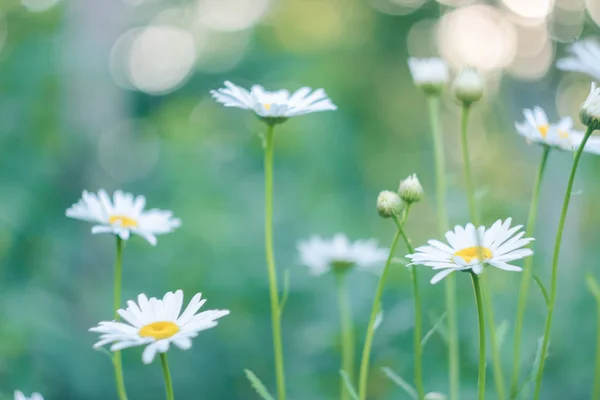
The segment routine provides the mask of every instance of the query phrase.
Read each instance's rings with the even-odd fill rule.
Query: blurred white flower
[[[447,65],[441,58],[418,58],[410,57],[408,60],[408,65],[414,82],[416,86],[422,88],[425,92],[435,94],[440,92],[445,84],[449,81],[449,70]]]
[[[96,194],[83,191],[82,199],[65,211],[67,217],[93,222],[99,224],[92,227],[92,233],[111,233],[117,235],[124,240],[128,239],[131,233],[141,236],[154,246],[158,242],[155,235],[169,233],[181,225],[181,220],[172,217],[172,211],[153,209],[143,211],[147,201],[143,195],[135,197],[129,193],[125,193],[119,190],[115,191],[112,201],[105,190],[101,190]]]
[[[582,123],[589,127],[593,129],[600,129],[600,87],[597,87],[595,82],[592,82],[591,89],[589,94],[587,98],[584,102],[581,107],[580,115]]]
[[[266,91],[261,85],[253,85],[249,91],[228,81],[224,81],[225,88],[209,91],[215,100],[227,107],[234,107],[251,110],[267,122],[272,124],[284,122],[289,117],[302,115],[310,113],[337,109],[323,89],[313,90],[307,87],[303,87],[299,89],[292,94],[285,89],[274,92]]]
[[[162,300],[153,297],[149,299],[143,294],[139,294],[137,304],[131,300],[127,302],[127,309],[118,309],[118,313],[126,322],[108,321],[100,322],[98,326],[91,328],[90,331],[100,333],[100,339],[93,348],[99,348],[107,344],[111,344],[110,351],[116,351],[135,346],[146,346],[142,355],[142,359],[145,364],[151,363],[157,352],[166,353],[172,343],[183,350],[189,349],[192,344],[191,339],[197,336],[199,332],[216,326],[219,318],[229,314],[229,310],[210,310],[197,313],[206,300],[201,300],[201,293],[196,294],[192,299],[185,310],[181,313],[183,301],[183,290],[178,290],[174,293],[170,292],[166,293]]]
[[[483,82],[481,76],[475,68],[469,67],[465,67],[461,71],[453,83],[452,88],[455,97],[460,101],[468,105],[481,99],[484,88]]]
[[[600,80],[600,43],[593,39],[588,38],[576,42],[569,47],[570,56],[565,58],[559,59],[556,64],[557,68],[562,70],[569,71],[581,72],[589,75],[596,80]]]
[[[523,110],[525,121],[522,123],[514,123],[518,133],[526,138],[528,142],[549,146],[568,151],[575,151],[579,146],[583,139],[584,133],[573,128],[573,120],[569,117],[565,117],[555,124],[550,124],[546,114],[540,107],[536,107],[532,110],[528,109]],[[587,153],[600,154],[600,139],[590,138],[587,143],[584,149]]]
[[[44,400],[42,395],[39,393],[32,393],[31,397],[28,397],[24,395],[21,391],[15,391],[14,396],[14,400]]]
[[[435,284],[454,271],[471,271],[477,274],[483,273],[484,265],[490,265],[503,270],[512,271],[519,271],[523,269],[508,263],[532,255],[534,251],[523,247],[535,239],[531,238],[522,238],[524,231],[518,232],[523,226],[510,227],[511,218],[504,221],[498,220],[487,231],[483,225],[477,229],[470,222],[466,227],[456,226],[453,231],[447,231],[446,236],[449,245],[436,240],[428,240],[428,245],[415,248],[415,253],[405,256],[412,261],[409,265],[419,265],[431,267],[435,270],[442,270],[432,278],[431,283]],[[484,258],[481,262],[479,257]]]
[[[360,268],[370,268],[384,263],[387,259],[389,250],[385,248],[378,247],[377,241],[373,239],[365,240],[358,240],[352,243],[344,234],[336,234],[333,238],[328,240],[315,235],[308,240],[299,242],[297,247],[300,254],[301,263],[307,266],[313,275],[321,275],[331,270],[338,271],[344,271],[352,267],[356,266]]]

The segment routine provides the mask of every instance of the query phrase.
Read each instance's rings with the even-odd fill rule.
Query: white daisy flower
[[[441,58],[418,58],[410,57],[408,60],[408,65],[414,82],[416,86],[421,88],[428,93],[438,93],[449,80],[449,70],[447,65]]]
[[[119,190],[115,191],[112,201],[105,190],[101,190],[96,194],[84,191],[81,199],[75,204],[66,210],[66,216],[72,218],[98,223],[92,229],[92,234],[103,233],[111,233],[117,235],[124,240],[128,239],[132,233],[141,236],[154,246],[158,242],[155,235],[169,233],[181,225],[181,220],[172,217],[172,211],[153,209],[143,211],[147,201],[143,195],[135,197],[129,193],[125,193]]]
[[[336,234],[333,238],[329,240],[316,236],[311,237],[309,240],[300,242],[297,247],[300,254],[301,263],[307,266],[313,275],[321,275],[331,270],[340,271],[344,271],[352,267],[356,266],[360,268],[368,268],[384,263],[387,259],[389,250],[387,249],[378,247],[377,241],[373,239],[365,240],[358,240],[352,243],[344,234]]]
[[[235,107],[254,111],[257,115],[272,124],[284,122],[287,118],[315,112],[331,110],[336,110],[337,108],[328,97],[324,89],[318,89],[313,91],[308,87],[303,87],[299,89],[292,94],[286,89],[273,92],[266,91],[261,85],[253,85],[249,91],[228,81],[224,81],[225,88],[209,91],[215,100],[227,107]]]
[[[584,102],[581,107],[580,115],[582,123],[594,129],[600,129],[600,87],[596,86],[596,82],[592,82],[590,92],[587,98]],[[591,140],[596,138],[590,138]]]
[[[183,290],[178,290],[174,293],[170,292],[166,293],[162,300],[153,297],[149,299],[143,294],[139,294],[137,304],[131,300],[127,302],[128,308],[118,310],[118,314],[123,318],[125,322],[110,321],[100,322],[98,326],[91,328],[90,331],[100,333],[100,340],[94,345],[95,349],[111,343],[110,351],[116,351],[135,346],[146,346],[143,352],[142,359],[145,364],[151,363],[157,352],[166,353],[172,343],[183,350],[189,349],[192,344],[191,339],[197,336],[198,332],[217,326],[217,319],[229,314],[229,310],[210,310],[197,313],[206,300],[201,300],[200,292],[194,296],[183,313],[180,314],[183,302]]]
[[[583,139],[584,133],[573,128],[573,120],[569,117],[565,117],[555,124],[550,124],[546,114],[540,107],[536,107],[532,110],[528,109],[523,110],[525,121],[522,123],[514,123],[518,133],[526,138],[527,141],[568,151],[575,151],[579,146]],[[588,153],[600,154],[600,143],[599,139],[591,138],[586,145],[584,149]]]
[[[593,39],[588,38],[576,42],[569,47],[570,56],[565,58],[559,59],[556,64],[557,68],[562,70],[569,71],[581,72],[589,75],[595,79],[600,81],[600,43]]]
[[[21,391],[15,391],[14,396],[14,400],[44,400],[42,395],[39,393],[32,393],[31,397],[28,397],[24,395]]]
[[[416,248],[415,253],[405,256],[411,260],[410,265],[422,265],[441,271],[432,278],[431,283],[435,284],[454,271],[471,271],[477,274],[483,273],[484,265],[490,265],[503,270],[512,271],[522,271],[520,267],[509,264],[511,262],[532,255],[534,251],[523,247],[535,239],[531,238],[522,238],[524,231],[517,233],[523,226],[510,227],[511,217],[504,221],[498,220],[488,229],[482,226],[476,230],[473,224],[469,223],[466,227],[456,226],[453,231],[447,231],[446,236],[449,245],[436,240],[430,240],[427,245]],[[481,255],[484,260],[480,262]]]

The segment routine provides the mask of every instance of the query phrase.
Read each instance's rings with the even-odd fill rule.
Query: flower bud
[[[398,193],[401,199],[410,204],[417,202],[421,200],[424,194],[423,189],[415,173],[400,182]]]
[[[464,104],[468,105],[481,99],[484,87],[482,79],[477,70],[471,67],[464,67],[454,81],[452,87],[453,93],[458,100]]]
[[[437,392],[430,392],[426,394],[424,398],[426,400],[445,400],[448,398],[443,393]]]
[[[593,81],[590,93],[587,98],[584,102],[581,107],[580,114],[580,118],[582,123],[592,129],[600,129],[600,87],[597,87]]]
[[[427,95],[439,95],[449,79],[448,67],[442,59],[438,58],[426,58],[422,59],[411,57],[408,61],[409,68],[415,85],[423,90]]]
[[[378,195],[377,202],[377,210],[380,216],[384,218],[389,218],[395,215],[398,215],[402,211],[403,205],[402,201],[397,193],[390,191],[384,190]]]

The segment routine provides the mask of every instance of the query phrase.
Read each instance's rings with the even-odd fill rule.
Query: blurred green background
[[[353,239],[374,237],[387,247],[394,231],[391,222],[378,218],[374,202],[380,189],[395,189],[400,179],[417,172],[428,195],[411,213],[408,230],[416,245],[436,236],[433,157],[424,96],[413,87],[406,63],[407,57],[441,55],[455,68],[468,63],[480,68],[488,85],[487,95],[474,111],[470,135],[475,175],[486,224],[511,216],[520,224],[526,221],[533,178],[541,150],[516,136],[513,121],[522,119],[521,109],[539,104],[555,119],[562,114],[574,117],[589,88],[590,77],[556,71],[554,57],[565,53],[565,42],[599,33],[600,3],[595,0],[443,0],[1,0],[0,15],[0,399],[11,399],[14,389],[42,392],[47,400],[103,400],[115,398],[112,366],[107,357],[91,348],[97,337],[87,329],[111,317],[114,240],[110,235],[91,236],[89,223],[67,219],[63,213],[85,190],[120,189],[147,196],[149,207],[172,209],[184,225],[174,233],[160,237],[155,249],[136,236],[126,244],[124,259],[124,300],[143,292],[153,297],[181,287],[188,298],[201,291],[208,300],[207,307],[232,310],[217,328],[201,333],[190,350],[169,352],[177,399],[257,399],[242,371],[249,367],[272,389],[274,380],[267,279],[263,245],[263,186],[262,151],[257,134],[264,126],[249,112],[221,107],[207,95],[226,79],[247,87],[256,82],[270,89],[323,86],[340,110],[292,119],[276,129],[275,192],[275,247],[280,276],[289,268],[291,279],[290,297],[282,320],[289,398],[293,400],[338,399],[339,339],[333,276],[312,277],[298,262],[296,242],[313,234],[328,236],[341,231]],[[599,158],[586,154],[579,172],[563,245],[558,303],[542,398],[548,400],[589,398],[592,383],[596,304],[582,281],[586,271],[600,276],[597,263],[600,214],[597,210]],[[412,295],[406,269],[396,266],[384,296],[385,318],[375,337],[369,399],[403,399],[409,397],[378,371],[388,366],[409,381],[412,377]],[[572,154],[553,152],[542,191],[535,257],[535,271],[547,283],[553,239]],[[449,211],[452,224],[468,222],[458,146],[458,107],[447,94],[442,107],[449,184]],[[476,398],[477,325],[469,280],[458,277],[463,399]],[[502,354],[507,377],[512,353],[512,328],[520,275],[489,270],[497,322],[507,321]],[[158,364],[142,365],[140,348],[124,351],[126,382],[131,399],[163,399],[162,375]],[[377,279],[373,274],[356,272],[350,279],[359,354]],[[446,347],[442,335],[433,335],[424,352],[426,390],[448,393]],[[523,344],[524,374],[529,370],[545,317],[542,295],[532,286]],[[422,271],[426,331],[443,312],[443,286],[426,284],[432,272]],[[491,369],[488,378],[489,399],[494,399]]]

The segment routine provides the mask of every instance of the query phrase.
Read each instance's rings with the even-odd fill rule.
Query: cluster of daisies
[[[102,322],[89,330],[100,335],[93,347],[98,348],[109,345],[111,351],[116,352],[131,347],[144,346],[142,361],[149,365],[158,354],[166,353],[172,345],[184,350],[192,347],[192,340],[202,331],[216,326],[220,318],[229,314],[229,310],[215,310],[199,311],[205,302],[200,293],[195,294],[184,309],[183,290],[165,293],[161,299],[140,294],[136,300],[127,301],[127,307],[116,310],[118,318]],[[433,239],[406,256],[410,261],[407,266],[418,265],[428,267],[436,272],[430,281],[433,285],[457,270],[480,274],[489,266],[508,271],[521,271],[513,262],[533,254],[532,250],[526,247],[533,239],[524,237],[521,225],[511,226],[512,220],[497,221],[488,228],[471,224],[456,227],[445,234],[446,243]],[[140,236],[154,247],[157,243],[157,236],[172,232],[182,224],[169,210],[147,209],[145,196],[137,196],[117,190],[110,196],[104,189],[95,193],[84,191],[81,199],[65,212],[68,217],[94,223],[92,234],[107,233],[116,236],[118,241],[127,240],[133,235]],[[211,92],[212,96],[225,106],[250,110],[270,126],[285,122],[288,118],[305,114],[337,109],[323,89],[314,90],[304,87],[292,93],[286,90],[271,92],[256,84],[248,90],[227,81],[225,87]],[[338,234],[329,240],[316,236],[298,244],[300,259],[316,276],[329,272],[344,273],[354,268],[375,270],[392,257],[389,249],[380,247],[374,239],[351,241],[343,234]],[[582,143],[583,133],[574,129],[572,118],[565,117],[554,123],[550,123],[546,114],[540,107],[523,110],[525,121],[515,124],[517,132],[530,142],[554,149],[573,151]],[[447,66],[441,59],[409,59],[409,65],[415,84],[429,94],[436,94],[448,82],[450,74]],[[378,200],[378,210],[382,216],[400,213],[407,205],[419,201],[424,191],[415,175],[401,181],[398,191],[383,191]],[[571,57],[558,61],[558,67],[565,70],[585,72],[600,80],[600,44],[592,41],[582,41],[571,46]],[[466,105],[481,98],[483,84],[481,78],[474,69],[465,69],[454,82],[453,91]],[[600,125],[600,90],[593,84],[591,92],[582,109],[582,118]],[[600,154],[600,138],[591,138],[585,147],[586,152]],[[43,400],[42,394],[35,393],[28,397],[17,390],[15,400]]]

